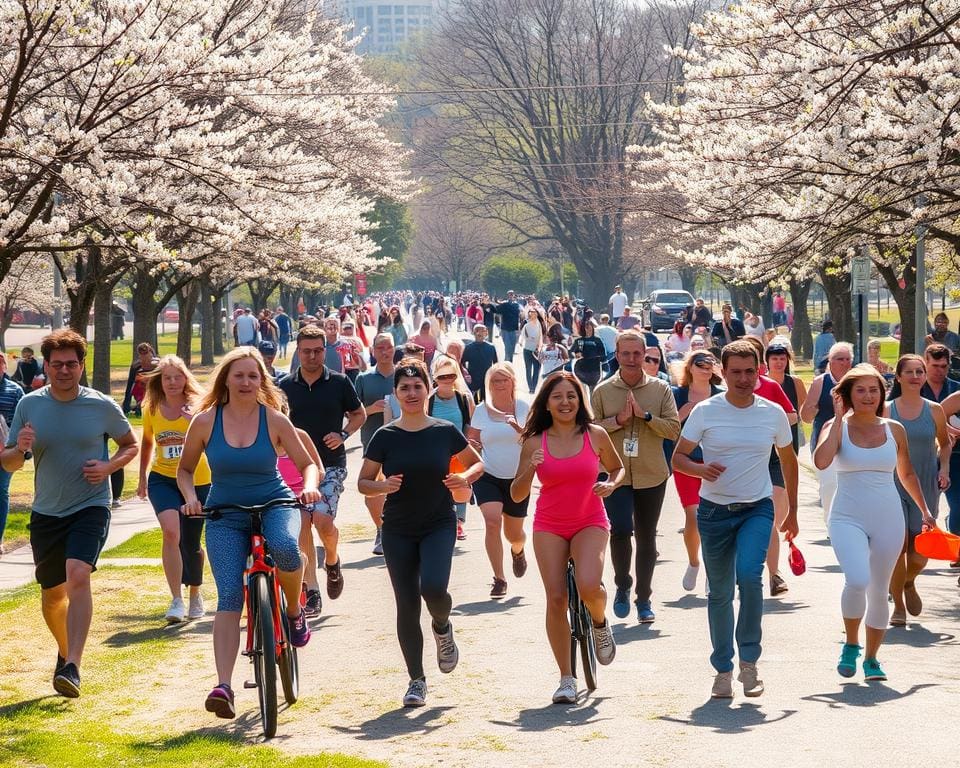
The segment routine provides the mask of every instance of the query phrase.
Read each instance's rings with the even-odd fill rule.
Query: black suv
[[[683,290],[662,289],[653,291],[643,303],[643,317],[644,325],[649,325],[652,331],[671,331],[676,320],[685,321],[694,304],[694,300],[691,294]]]

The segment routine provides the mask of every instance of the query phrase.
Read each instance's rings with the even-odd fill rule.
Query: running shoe
[[[186,608],[182,596],[173,598],[170,606],[165,615],[166,621],[170,624],[176,624],[184,621],[186,617]]]
[[[423,707],[426,702],[427,685],[424,679],[410,680],[407,691],[402,700],[403,707],[410,708]]]
[[[655,619],[655,614],[652,609],[650,601],[638,601],[636,605],[637,611],[637,616],[639,623],[644,624],[654,623]]]
[[[190,596],[189,601],[189,608],[187,613],[187,617],[192,620],[203,618],[205,614],[205,607],[203,598],[201,593],[198,592]]]
[[[960,560],[958,560],[950,563],[949,567],[953,569],[960,568]]]
[[[876,658],[866,658],[863,663],[864,677],[865,681],[885,681],[888,679],[881,666]]]
[[[923,608],[923,603],[921,598],[918,593],[914,582],[909,582],[904,584],[904,589],[903,593],[905,605],[908,613],[913,616],[919,616]]]
[[[62,668],[65,664],[65,660],[58,652],[56,664],[53,676],[54,681]]]
[[[293,618],[288,616],[287,619],[289,630],[290,643],[296,648],[304,647],[309,641],[311,637],[311,631],[306,619],[305,610],[301,609],[297,617]]]
[[[458,541],[462,541],[467,538],[466,534],[463,528],[462,522],[458,521],[457,526],[457,532],[456,537]]]
[[[786,593],[789,591],[789,587],[783,578],[777,573],[772,576],[770,583],[770,588],[771,596],[775,597]]]
[[[842,649],[837,667],[837,671],[842,677],[849,678],[854,676],[856,672],[856,664],[861,652],[861,646],[852,644],[844,644]]]
[[[596,652],[597,662],[602,665],[608,665],[614,660],[616,653],[616,646],[611,627],[608,620],[605,620],[603,625],[598,627],[594,624],[592,628]]]
[[[630,612],[630,602],[628,589],[617,587],[613,603],[613,611],[616,617],[621,618],[626,618]]]
[[[743,685],[744,689],[744,695],[748,697],[758,697],[764,693],[764,688],[763,681],[759,679],[756,663],[745,662],[741,661],[738,679]]]
[[[560,685],[551,698],[554,703],[575,704],[577,700],[577,681],[575,677],[571,676],[563,676],[560,680]]]
[[[454,638],[454,633],[452,623],[448,621],[447,628],[444,632],[438,632],[436,627],[432,625],[432,629],[437,647],[437,653],[438,667],[442,673],[450,673],[456,668],[459,658],[459,651]]]
[[[343,579],[340,559],[338,558],[337,562],[331,566],[324,564],[326,575],[326,588],[329,599],[336,599],[342,594],[343,588]]]
[[[375,539],[372,551],[373,555],[383,556],[382,537],[382,530],[379,528],[377,528]]]
[[[306,617],[315,618],[321,614],[322,606],[322,596],[319,589],[306,589],[306,600],[304,609]]]
[[[711,695],[714,698],[733,698],[734,695],[732,683],[732,670],[725,672],[716,673],[712,688]]]
[[[214,713],[218,718],[227,719],[233,719],[236,715],[234,697],[234,693],[229,685],[225,683],[219,683],[208,695],[205,701],[205,707],[206,711]]]
[[[696,589],[700,565],[688,565],[684,574],[682,581],[682,586],[685,591],[692,591]]]
[[[58,693],[67,698],[76,698],[80,696],[80,688],[81,684],[78,669],[74,663],[64,663],[56,673],[53,682],[53,687]]]
[[[513,575],[517,578],[523,577],[527,570],[527,562],[524,551],[522,548],[519,553],[514,553],[511,549]]]
[[[498,599],[505,597],[507,593],[507,581],[505,580],[494,577],[490,595],[491,598]]]

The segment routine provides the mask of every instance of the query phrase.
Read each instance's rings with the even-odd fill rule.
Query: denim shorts
[[[151,472],[148,477],[147,490],[148,498],[154,510],[157,515],[166,510],[180,510],[185,501],[175,479],[156,472]],[[210,484],[196,486],[196,494],[201,503],[205,503],[210,488]]]

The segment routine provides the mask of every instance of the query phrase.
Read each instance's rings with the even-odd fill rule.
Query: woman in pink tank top
[[[511,497],[518,502],[529,496],[534,474],[541,484],[533,522],[533,545],[547,597],[546,623],[548,638],[561,675],[560,686],[552,697],[555,703],[575,703],[577,695],[576,679],[572,676],[566,581],[567,562],[571,557],[575,560],[577,588],[592,617],[598,662],[609,665],[616,653],[611,627],[605,616],[607,596],[601,581],[609,533],[609,523],[601,499],[609,495],[621,480],[624,472],[623,465],[606,431],[592,422],[592,416],[580,383],[571,373],[559,372],[548,377],[533,402],[523,434],[523,442],[517,475],[511,486]],[[598,481],[602,472],[609,474],[607,481]]]

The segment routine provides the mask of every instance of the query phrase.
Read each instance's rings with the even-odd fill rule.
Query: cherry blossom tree
[[[42,314],[50,313],[54,309],[55,303],[53,292],[53,272],[50,259],[38,254],[32,254],[11,265],[6,275],[0,282],[0,352],[6,352],[5,333],[13,322],[16,311],[29,309]]]

